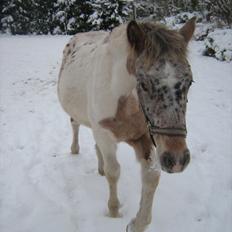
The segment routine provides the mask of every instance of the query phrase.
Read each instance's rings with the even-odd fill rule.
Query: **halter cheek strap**
[[[144,115],[148,129],[150,136],[154,146],[156,147],[156,144],[153,135],[157,134],[171,136],[181,136],[185,138],[187,134],[187,132],[186,127],[182,128],[161,128],[157,126],[154,126],[149,119],[145,112],[141,103],[140,102],[140,107]]]

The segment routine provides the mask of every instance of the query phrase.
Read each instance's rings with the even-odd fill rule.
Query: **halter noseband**
[[[154,126],[150,128],[151,133],[154,134],[159,134],[171,136],[181,136],[186,137],[187,133],[187,132],[186,128],[161,128]]]

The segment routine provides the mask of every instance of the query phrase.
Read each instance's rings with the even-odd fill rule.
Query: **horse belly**
[[[58,93],[60,102],[62,106],[66,113],[80,124],[89,125],[87,111],[87,102],[86,85],[87,79],[86,81],[85,76],[86,72],[81,75],[77,73],[75,73],[75,69],[65,69],[59,81]],[[74,67],[77,68],[79,67]]]
[[[78,34],[74,37],[73,37],[64,51],[63,61],[60,73],[59,81],[58,86],[58,94],[60,102],[63,108],[68,114],[71,117],[79,123],[90,127],[90,124],[88,114],[88,95],[87,91],[89,79],[91,79],[92,75],[93,56],[94,52],[98,45],[99,41],[103,40],[108,33],[99,32],[99,33],[93,32],[95,33],[84,33]]]

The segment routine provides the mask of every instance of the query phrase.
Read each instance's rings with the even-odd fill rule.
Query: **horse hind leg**
[[[102,176],[104,176],[105,175],[104,170],[104,162],[102,154],[97,144],[95,144],[96,153],[98,160],[98,173]]]
[[[78,154],[79,152],[79,141],[78,137],[79,131],[79,127],[80,125],[72,118],[70,119],[73,133],[73,136],[71,148],[71,153],[74,154]]]

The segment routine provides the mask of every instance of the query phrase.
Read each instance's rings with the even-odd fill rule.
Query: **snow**
[[[194,34],[194,38],[197,40],[203,40],[207,37],[208,33],[213,31],[215,29],[215,25],[211,23],[197,23],[196,26]]]
[[[210,33],[209,33],[205,40],[205,43],[206,49],[211,49],[211,51],[215,52],[214,56],[219,60],[223,61],[223,60],[227,61],[231,61],[232,59],[232,29],[217,29]]]
[[[100,25],[103,20],[100,18],[99,17],[99,13],[96,11],[94,11],[93,14],[90,15],[88,21],[89,22],[91,22],[95,25]]]
[[[63,232],[100,232],[109,231],[113,232],[124,231],[128,222],[134,217],[139,206],[140,186],[139,166],[130,147],[124,144],[120,144],[118,154],[122,172],[119,184],[119,194],[122,205],[121,212],[122,218],[112,219],[107,216],[107,204],[108,188],[105,178],[97,175],[97,163],[91,130],[81,126],[80,135],[81,154],[76,156],[70,154],[71,130],[68,117],[61,108],[57,100],[56,89],[57,78],[62,55],[62,49],[70,37],[64,36],[0,36],[0,43],[0,187],[0,232],[46,232],[50,231]],[[195,82],[191,88],[189,98],[187,119],[188,125],[188,144],[193,156],[188,168],[181,174],[169,174],[163,173],[155,197],[152,223],[147,231],[178,232],[216,232],[220,231],[227,232],[232,231],[232,223],[231,219],[232,209],[232,142],[232,77],[232,67],[230,63],[220,62],[210,57],[202,57],[201,52],[204,47],[202,42],[192,41],[190,48],[190,60]]]
[[[65,11],[61,11],[63,10],[59,11],[58,11],[55,16],[57,17],[61,17],[66,14]],[[60,21],[63,22],[64,22],[64,20]]]
[[[197,16],[197,20],[196,27],[194,34],[194,39],[198,41],[204,40],[205,47],[206,48],[202,51],[203,55],[215,57],[217,59],[221,61],[225,61],[229,62],[232,61],[232,29],[225,26],[219,29],[216,22],[211,23],[207,22],[202,22],[202,17],[200,17],[200,13],[196,12],[192,13],[186,12],[181,13],[174,16],[166,17],[162,21],[161,19],[161,23],[163,23],[169,27],[178,30],[183,26],[185,22],[192,18],[193,16]]]
[[[196,20],[197,22],[201,22],[203,20],[202,15],[200,12],[191,12],[193,13],[187,12],[182,12],[173,16],[165,17],[164,18],[161,22],[174,29],[178,29],[182,26],[189,20],[195,16],[196,18],[197,16]]]
[[[76,20],[73,16],[72,18],[70,18],[68,22],[67,29],[71,30],[70,29],[72,28],[72,24],[75,24]]]

